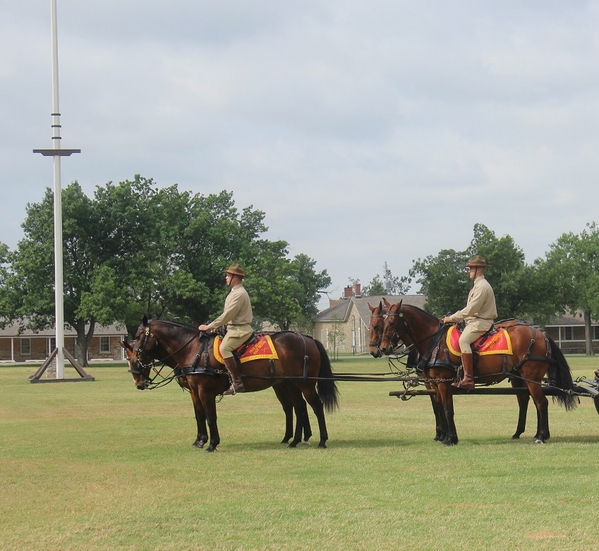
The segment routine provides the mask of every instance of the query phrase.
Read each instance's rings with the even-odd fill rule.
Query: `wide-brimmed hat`
[[[485,260],[481,255],[475,255],[471,257],[469,261],[466,265],[468,267],[487,267],[488,265]]]
[[[238,263],[233,263],[229,268],[225,270],[225,273],[242,277],[242,278],[246,276],[245,270],[244,269],[242,265]]]

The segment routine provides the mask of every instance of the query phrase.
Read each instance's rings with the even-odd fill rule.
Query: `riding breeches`
[[[459,344],[460,350],[462,354],[472,354],[472,350],[471,345],[475,341],[490,329],[492,323],[489,323],[489,327],[481,331],[477,326],[476,328],[467,323],[459,339]]]
[[[220,351],[223,358],[228,358],[233,357],[233,351],[245,343],[251,336],[253,332],[250,325],[241,327],[236,327],[233,329],[229,327],[224,337],[220,346]]]

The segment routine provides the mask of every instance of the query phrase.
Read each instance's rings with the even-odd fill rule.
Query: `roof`
[[[22,328],[22,324],[12,323],[4,328],[0,328],[0,338],[19,337],[55,337],[55,328],[50,328],[38,331],[33,331],[29,329],[23,329],[20,334],[18,329]],[[94,330],[94,336],[117,336],[121,337],[127,335],[127,330],[123,324],[113,324],[106,326],[96,324]],[[64,332],[64,335],[70,337],[77,337],[76,331],[66,324]]]
[[[322,311],[313,318],[313,321],[317,323],[346,321],[353,304],[364,324],[368,327],[371,313],[369,304],[374,307],[384,298],[393,304],[403,301],[405,304],[423,308],[427,298],[423,295],[376,295],[374,296],[362,296],[358,297],[354,296],[346,299],[342,299],[332,306]]]

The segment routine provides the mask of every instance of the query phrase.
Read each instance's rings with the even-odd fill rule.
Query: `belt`
[[[239,324],[234,324],[230,323],[226,325],[231,326],[241,326],[250,325],[249,323]]]

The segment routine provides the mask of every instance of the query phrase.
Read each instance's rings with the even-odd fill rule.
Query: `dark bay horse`
[[[568,410],[576,408],[577,398],[567,392],[574,388],[570,369],[561,351],[554,341],[543,332],[523,322],[512,320],[499,325],[507,330],[512,342],[513,354],[489,355],[479,356],[475,366],[475,382],[487,384],[498,382],[508,377],[515,388],[526,387],[537,409],[537,431],[534,438],[536,443],[543,443],[550,438],[548,416],[548,401],[540,384],[547,375],[552,385],[564,391],[557,396],[557,401]],[[454,388],[451,384],[455,380],[460,358],[452,354],[444,343],[448,327],[442,324],[438,318],[416,307],[399,303],[392,305],[386,301],[387,310],[380,347],[384,351],[391,350],[393,339],[399,339],[408,346],[417,349],[421,357],[426,359],[419,367],[434,389],[436,399],[442,405],[446,434],[443,444],[452,445],[459,443],[454,420],[453,392]],[[527,404],[529,395],[525,395]]]
[[[380,347],[382,339],[386,314],[385,306],[381,300],[378,305],[374,307],[368,303],[371,314],[369,325],[369,353],[375,358],[383,357],[383,352]],[[442,405],[438,402],[435,394],[431,394],[430,397],[432,407],[435,418],[435,434],[434,441],[444,441],[446,436],[445,429],[446,425]],[[407,354],[406,367],[410,369],[415,369],[418,363],[420,357],[417,349],[414,348]],[[399,336],[395,332],[391,339],[391,348],[394,349],[400,342]],[[427,389],[432,390],[432,385],[425,380],[424,384]],[[391,304],[386,300],[387,305]],[[389,355],[388,348],[387,355]]]
[[[162,320],[148,320],[145,316],[132,344],[125,344],[130,370],[138,390],[148,388],[152,382],[150,375],[155,361],[170,367],[181,385],[189,389],[194,407],[197,426],[197,438],[193,445],[200,448],[209,441],[208,452],[215,451],[220,442],[217,423],[216,398],[226,390],[230,382],[225,367],[215,359],[213,351],[215,334],[199,333],[196,328]],[[260,359],[242,363],[241,371],[246,391],[252,392],[274,387],[278,397],[291,402],[298,417],[298,421],[294,438],[290,446],[294,446],[301,441],[300,427],[307,427],[307,411],[302,395],[309,404],[317,417],[320,433],[319,447],[325,448],[328,437],[324,411],[332,411],[338,407],[338,392],[328,355],[320,342],[306,335],[287,331],[270,334],[273,343],[278,355],[278,360]]]

